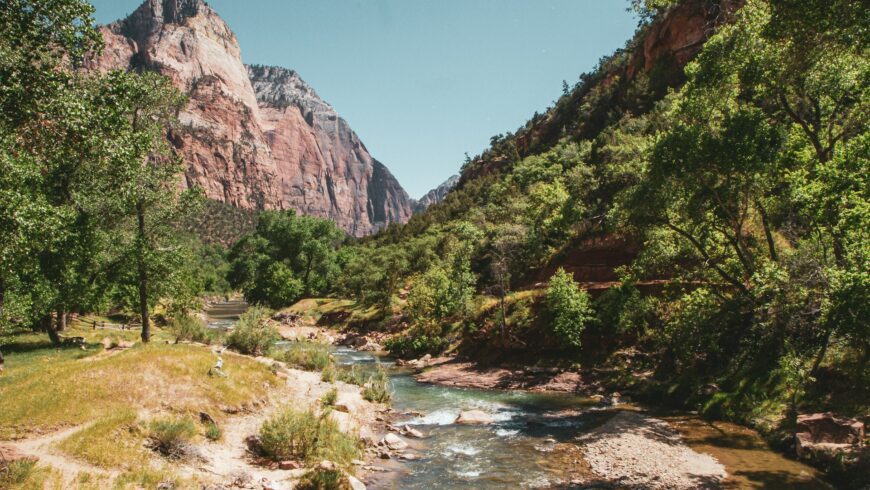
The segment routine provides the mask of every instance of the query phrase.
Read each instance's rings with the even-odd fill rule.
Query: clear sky
[[[294,69],[352,125],[374,157],[387,165],[412,197],[418,197],[459,171],[466,152],[474,156],[487,147],[491,135],[515,130],[537,111],[543,112],[561,93],[563,79],[573,84],[580,74],[593,68],[599,59],[625,44],[635,29],[638,20],[626,10],[628,0],[209,0],[209,4],[224,18],[239,39],[245,63],[277,65]],[[97,22],[107,23],[130,14],[143,0],[91,0],[97,9]]]

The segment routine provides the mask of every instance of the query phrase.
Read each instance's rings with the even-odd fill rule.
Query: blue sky
[[[599,58],[624,45],[635,29],[638,20],[626,10],[628,0],[209,0],[209,4],[219,12],[239,38],[245,63],[272,64],[294,69],[351,124],[375,158],[386,164],[413,197],[418,197],[458,171],[466,152],[474,156],[487,147],[490,136],[519,128],[536,111],[542,112],[560,95],[563,79],[573,84],[580,74],[593,68]],[[143,2],[139,0],[93,0],[100,24],[125,17]]]

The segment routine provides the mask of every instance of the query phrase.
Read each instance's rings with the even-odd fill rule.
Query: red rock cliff
[[[371,156],[349,125],[294,72],[280,68],[244,66],[239,45],[228,25],[202,0],[148,0],[129,17],[103,28],[106,47],[102,55],[91,62],[91,68],[105,71],[110,69],[153,70],[169,77],[191,100],[180,116],[181,128],[170,133],[170,140],[187,164],[186,185],[201,185],[208,197],[243,208],[266,209],[294,209],[303,214],[332,218],[348,233],[359,236],[371,233],[387,224],[407,221],[411,214],[411,200],[386,167]]]

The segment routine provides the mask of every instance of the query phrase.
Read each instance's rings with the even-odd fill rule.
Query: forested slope
[[[700,407],[705,414],[748,422],[768,432],[786,434],[797,413],[827,410],[867,418],[870,345],[870,180],[870,8],[863,0],[713,2],[689,0],[634,2],[643,19],[636,36],[562,95],[555,105],[513,133],[493,137],[491,148],[464,165],[460,183],[443,201],[408,222],[342,250],[343,272],[337,291],[396,314],[386,324],[398,332],[389,345],[393,352],[409,356],[452,349],[475,360],[574,363],[615,369],[614,382],[661,401]]]

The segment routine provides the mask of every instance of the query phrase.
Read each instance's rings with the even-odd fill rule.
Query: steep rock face
[[[91,61],[89,68],[104,71],[112,69],[153,70],[170,78],[191,100],[179,117],[181,126],[168,136],[187,164],[186,184],[202,186],[207,197],[243,208],[260,209],[294,209],[303,214],[332,218],[347,232],[358,236],[368,234],[389,223],[408,221],[412,208],[406,193],[385,167],[373,159],[347,123],[292,71],[275,68],[250,69],[243,64],[238,41],[226,23],[203,0],[148,0],[126,19],[102,28],[106,45],[103,55]]]
[[[458,183],[460,179],[460,175],[453,175],[444,182],[434,189],[431,190],[418,200],[413,200],[413,209],[414,213],[422,213],[432,205],[441,202],[445,197]]]
[[[248,71],[260,109],[263,126],[277,162],[280,181],[282,205],[309,214],[332,217],[344,228],[357,235],[367,233],[388,223],[405,222],[410,218],[410,199],[386,167],[371,156],[362,142],[344,119],[293,71],[278,67],[250,66]]]

